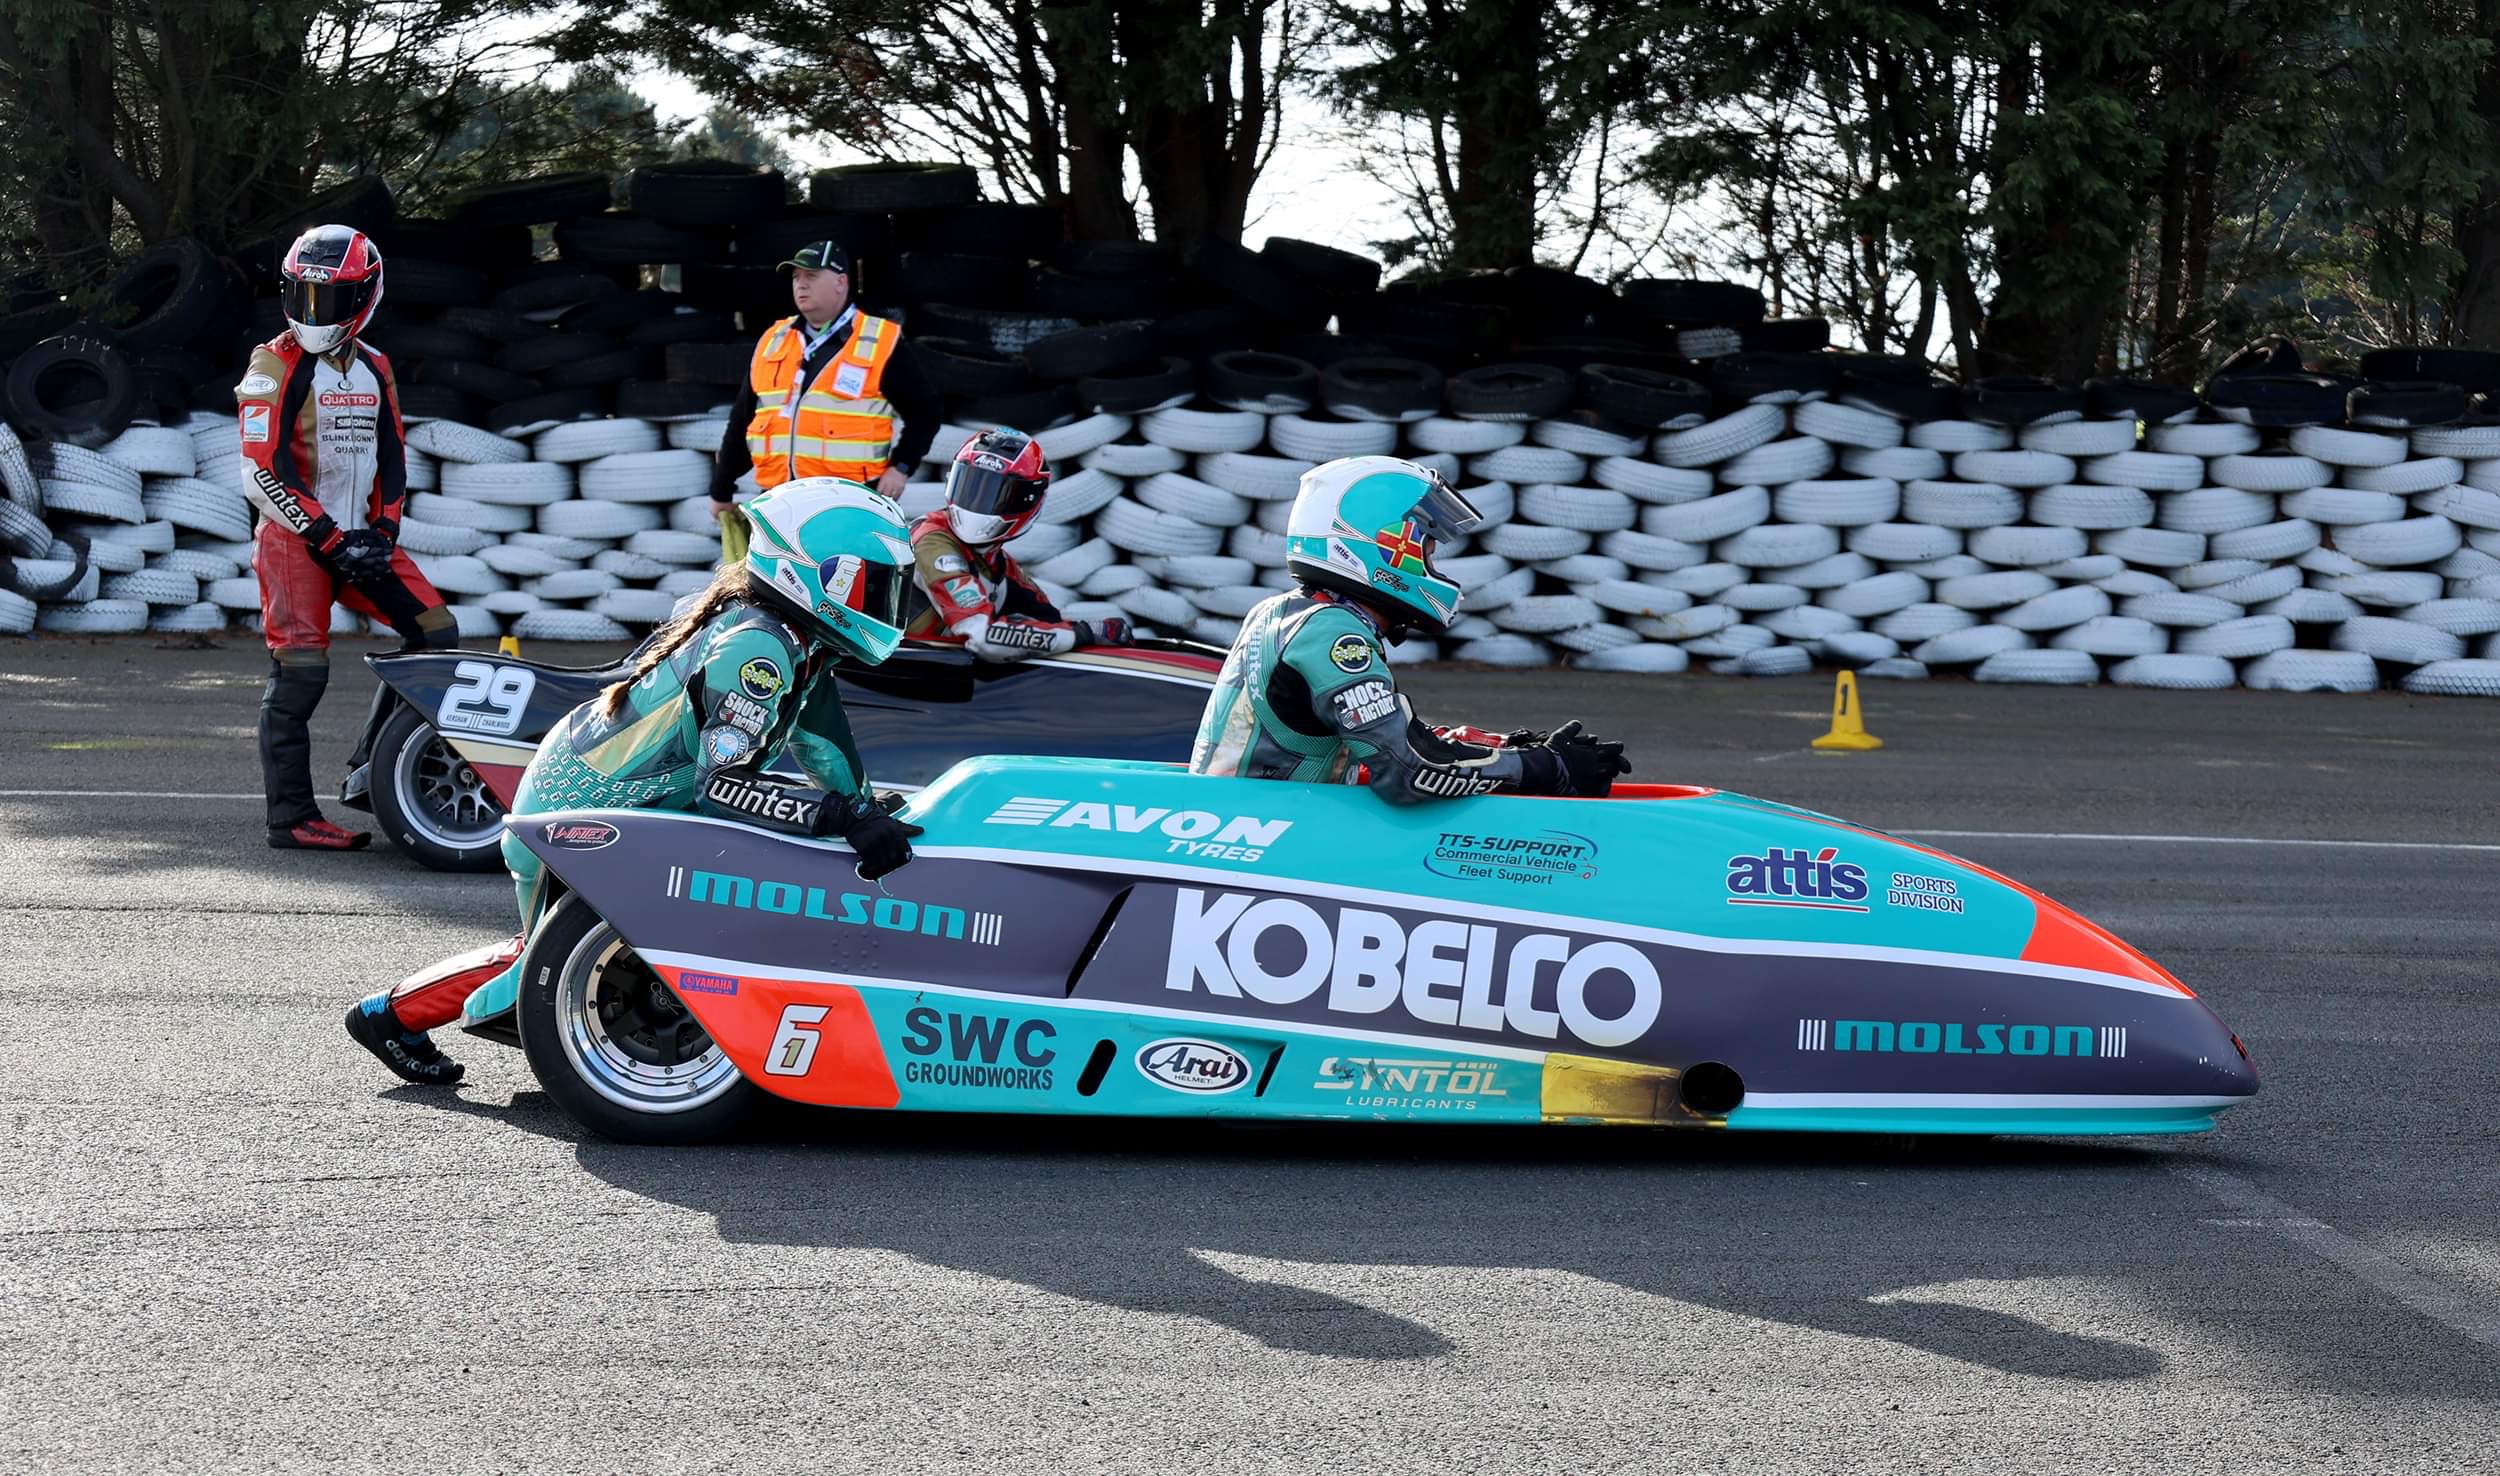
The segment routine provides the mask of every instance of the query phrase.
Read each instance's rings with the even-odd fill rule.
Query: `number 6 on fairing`
[[[792,1004],[785,1007],[766,1055],[764,1069],[767,1074],[804,1077],[809,1071],[822,1037],[816,1028],[829,1012],[829,1007],[822,1005]]]
[[[452,668],[456,683],[445,692],[434,723],[439,731],[508,737],[519,728],[537,681],[537,674],[528,668],[481,661],[462,661]]]

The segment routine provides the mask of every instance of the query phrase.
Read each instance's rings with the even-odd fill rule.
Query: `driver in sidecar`
[[[1382,647],[1414,632],[1444,632],[1457,615],[1462,590],[1432,568],[1436,548],[1477,528],[1481,515],[1431,469],[1391,456],[1364,456],[1328,462],[1304,474],[1288,523],[1288,570],[1299,587],[1261,602],[1246,617],[1203,715],[1190,764],[1191,773],[1364,785],[1393,805],[1500,792],[1550,796],[1604,796],[1616,776],[1631,772],[1620,743],[1592,738],[1576,720],[1547,733],[1524,730],[1503,737],[1466,728],[1433,728],[1418,720],[1397,687]]]
[[[710,587],[637,649],[630,674],[557,722],[529,764],[511,811],[516,816],[575,808],[649,808],[715,814],[847,841],[859,857],[858,874],[871,881],[907,864],[918,828],[889,815],[868,785],[831,668],[839,655],[878,665],[898,646],[910,565],[909,533],[897,506],[866,486],[833,477],[788,481],[745,506],[751,534],[744,560],[725,566]],[[522,929],[510,942],[445,961],[349,1008],[346,1030],[404,1080],[451,1085],[464,1073],[425,1033],[457,1018],[470,995],[515,967],[538,910],[543,864],[509,832],[501,845],[516,885]],[[759,771],[786,747],[820,791],[783,785]]]
[[[968,439],[948,468],[946,503],[918,521],[911,530],[917,598],[908,634],[915,639],[959,643],[981,660],[1005,663],[1082,648],[1132,644],[1127,620],[1068,621],[1006,549],[1039,516],[1052,474],[1039,443],[1023,432],[1001,428],[981,432]]]

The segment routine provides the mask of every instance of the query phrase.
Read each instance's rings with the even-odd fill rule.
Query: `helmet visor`
[[[1030,514],[1041,505],[1048,485],[1047,480],[1019,476],[1002,469],[990,469],[969,461],[954,463],[948,477],[948,502],[953,506],[966,512],[999,518],[1012,524]]]
[[[837,630],[845,630],[845,610],[883,627],[900,629],[905,601],[911,582],[908,571],[848,554],[828,560],[818,570],[826,606],[817,611]]]
[[[1476,530],[1482,523],[1481,514],[1458,493],[1436,478],[1432,489],[1417,504],[1408,516],[1421,524],[1424,533],[1437,542],[1456,539]]]
[[[351,326],[372,302],[377,283],[376,279],[317,282],[290,277],[283,284],[283,314],[289,322],[314,327]]]

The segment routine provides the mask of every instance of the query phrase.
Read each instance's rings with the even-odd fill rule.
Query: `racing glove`
[[[913,858],[909,840],[923,833],[923,828],[890,815],[872,796],[863,795],[841,800],[831,796],[818,809],[814,832],[817,836],[840,835],[859,856],[858,875],[871,882],[900,868]]]
[[[1614,777],[1632,771],[1621,743],[1589,736],[1575,719],[1544,735],[1525,729],[1506,737],[1505,747],[1518,753],[1522,762],[1521,790],[1528,793],[1570,797],[1602,797],[1610,793]]]
[[[1118,647],[1131,645],[1135,641],[1133,623],[1122,617],[1108,617],[1097,621],[1079,621],[1075,623],[1076,646],[1080,648],[1101,646]]]
[[[317,553],[317,557],[323,557],[337,575],[352,584],[361,584],[386,577],[391,570],[392,546],[381,534],[370,529],[355,529],[340,534],[335,544],[324,554]]]

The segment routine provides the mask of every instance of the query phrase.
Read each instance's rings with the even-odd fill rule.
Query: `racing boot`
[[[464,1077],[465,1068],[442,1053],[425,1033],[408,1029],[393,1011],[389,994],[376,994],[351,1006],[345,1017],[346,1032],[404,1080],[423,1085],[455,1085]]]
[[[272,848],[291,849],[354,851],[366,849],[373,839],[369,833],[349,831],[317,816],[284,828],[272,826],[268,831],[268,843]]]

